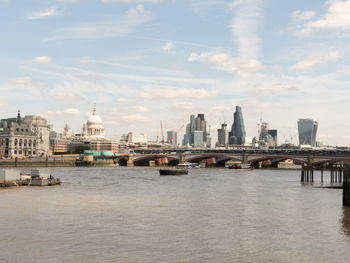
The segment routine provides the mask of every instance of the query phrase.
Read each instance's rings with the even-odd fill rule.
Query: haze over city
[[[350,61],[349,37],[350,21],[350,1],[332,0],[295,1],[259,0],[233,1],[206,1],[190,0],[186,1],[146,0],[34,0],[30,1],[0,0],[0,25],[2,36],[0,86],[1,91],[0,106],[2,118],[15,116],[19,108],[23,114],[40,114],[61,131],[67,121],[73,130],[80,132],[82,124],[91,113],[93,103],[97,104],[98,112],[104,122],[107,136],[119,139],[121,134],[131,131],[147,133],[150,140],[160,135],[160,119],[166,130],[176,130],[189,121],[190,114],[205,113],[214,139],[218,126],[225,121],[231,126],[233,119],[232,114],[236,105],[242,106],[247,136],[257,136],[257,123],[261,118],[279,131],[279,144],[293,137],[297,143],[297,118],[311,118],[318,121],[318,140],[326,144],[350,146],[348,109]]]

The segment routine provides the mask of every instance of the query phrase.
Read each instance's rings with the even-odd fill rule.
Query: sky
[[[329,145],[350,146],[350,0],[233,0],[21,0],[0,0],[0,118],[15,117],[19,108],[23,115],[38,114],[47,118],[57,131],[62,131],[66,121],[74,133],[79,133],[96,103],[97,111],[104,123],[107,137],[119,140],[121,135],[130,131],[146,133],[151,141],[161,135],[160,124],[162,120],[164,130],[177,130],[184,124],[188,123],[190,114],[205,113],[210,126],[213,143],[217,140],[217,128],[225,121],[231,127],[233,120],[233,112],[236,105],[242,106],[247,136],[257,136],[260,119],[270,124],[270,128],[278,129],[279,144],[286,141],[298,143],[297,118],[311,118],[319,122],[317,140]],[[182,139],[184,128],[177,140]]]

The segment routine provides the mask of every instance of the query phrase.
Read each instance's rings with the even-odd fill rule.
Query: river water
[[[53,175],[61,178],[64,183],[59,186],[45,187],[20,187],[0,189],[0,262],[350,262],[350,210],[342,208],[342,190],[316,188],[310,185],[301,185],[300,180],[300,171],[290,170],[240,170],[218,169],[193,169],[188,175],[175,177],[160,177],[156,168],[141,167],[137,168],[117,167],[119,168],[54,168]],[[320,181],[316,172],[315,180]]]

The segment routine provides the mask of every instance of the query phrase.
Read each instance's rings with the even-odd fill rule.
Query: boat
[[[160,168],[159,173],[161,176],[176,175],[174,176],[179,175],[183,175],[188,174],[188,169],[161,169]]]
[[[230,165],[226,168],[231,169],[253,169],[250,164],[240,164],[236,163],[231,165]]]
[[[61,183],[60,179],[58,178],[54,178],[51,173],[48,169],[32,169],[29,175],[23,174],[21,176],[24,180],[26,185],[35,186],[43,186],[56,185]]]
[[[181,169],[186,168],[184,169],[198,168],[196,169],[200,168],[200,165],[197,163],[184,162],[184,163],[176,165],[178,166],[176,167]]]

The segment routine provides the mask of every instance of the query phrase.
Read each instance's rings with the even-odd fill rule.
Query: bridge
[[[277,167],[278,163],[289,159],[294,161],[294,163],[309,166],[314,166],[321,165],[326,163],[331,164],[350,162],[350,150],[309,150],[300,149],[284,150],[280,149],[274,150],[269,150],[239,149],[235,150],[229,149],[225,150],[219,149],[181,149],[148,149],[136,150],[134,153],[126,154],[116,157],[116,161],[121,162],[130,166],[137,165],[149,165],[150,160],[160,164],[165,164],[174,165],[186,162],[194,162],[198,163],[204,161],[213,163],[219,166],[223,166],[226,162],[231,160],[243,163],[250,164],[255,167],[260,163],[258,162],[270,161],[272,166]]]

